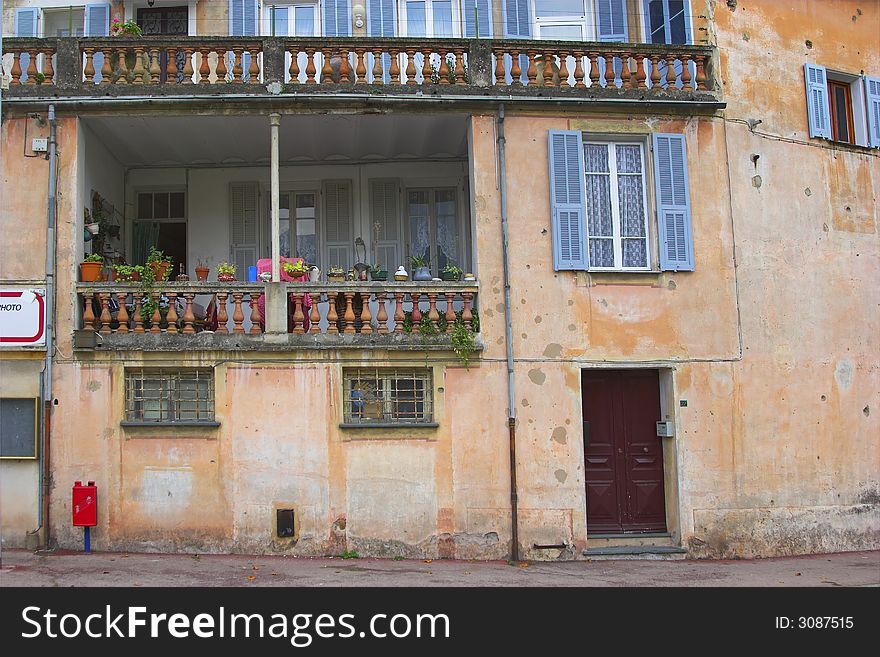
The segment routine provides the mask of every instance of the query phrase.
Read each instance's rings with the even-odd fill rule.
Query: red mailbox
[[[81,481],[76,481],[72,490],[72,520],[74,526],[78,526],[89,527],[97,525],[97,488],[94,481],[89,481],[87,485],[83,485]]]

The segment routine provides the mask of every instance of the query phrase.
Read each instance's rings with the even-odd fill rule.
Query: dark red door
[[[664,481],[661,439],[656,436],[656,422],[661,419],[659,399],[659,378],[657,370],[584,370],[582,377],[582,401],[584,428],[588,534],[666,531]]]

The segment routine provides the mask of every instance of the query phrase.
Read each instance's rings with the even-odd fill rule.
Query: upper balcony
[[[51,99],[55,102],[117,99],[120,103],[179,98],[208,103],[215,99],[250,101],[282,97],[314,101],[373,102],[377,99],[406,102],[441,100],[475,104],[504,101],[523,103],[633,102],[716,107],[721,106],[712,46],[684,45],[477,39],[345,38],[181,37],[60,38],[56,39],[14,38],[3,40],[3,71],[11,81],[3,99],[21,102]]]

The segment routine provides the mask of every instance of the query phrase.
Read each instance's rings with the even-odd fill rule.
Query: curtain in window
[[[453,262],[460,266],[457,245],[457,230],[455,192],[451,190],[436,191],[436,200],[438,255],[437,272],[441,271],[448,263]]]
[[[639,145],[616,145],[618,197],[621,226],[623,267],[645,267],[647,262],[641,152]]]
[[[430,258],[430,245],[431,239],[429,207],[429,197],[427,192],[410,192],[409,199],[409,206],[411,241],[411,256],[422,256],[426,258]]]
[[[159,222],[152,222],[139,221],[133,223],[132,258],[131,262],[135,264],[145,264],[151,248],[158,245],[159,229]]]
[[[585,149],[586,185],[586,204],[588,224],[590,265],[596,267],[613,267],[614,263],[610,179],[608,146],[601,144],[586,144]]]

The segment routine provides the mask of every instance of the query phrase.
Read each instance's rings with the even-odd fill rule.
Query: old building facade
[[[880,193],[880,9],[875,3],[672,0],[321,0],[300,2],[128,0],[103,4],[21,0],[4,3],[1,224],[6,243],[0,282],[15,302],[45,305],[48,344],[12,342],[21,325],[4,318],[0,378],[5,430],[0,485],[3,546],[50,543],[75,550],[83,531],[71,525],[71,484],[92,479],[98,485],[96,549],[438,557],[573,559],[616,551],[726,558],[877,548],[880,543],[879,197]],[[143,265],[153,246],[173,257],[170,281],[110,281],[111,265]],[[94,251],[101,255],[102,281],[83,281],[79,264]],[[371,280],[328,281],[332,267],[360,276],[363,262],[374,266]],[[284,270],[280,258],[301,259],[321,271]],[[138,23],[144,36],[112,35],[114,25]],[[237,281],[217,281],[219,264],[235,264]],[[428,266],[427,281],[413,280],[415,264]],[[196,281],[199,264],[211,268],[208,281]],[[22,455],[30,431],[37,449]],[[270,280],[248,280],[251,266]],[[393,280],[402,264],[410,280]]]

